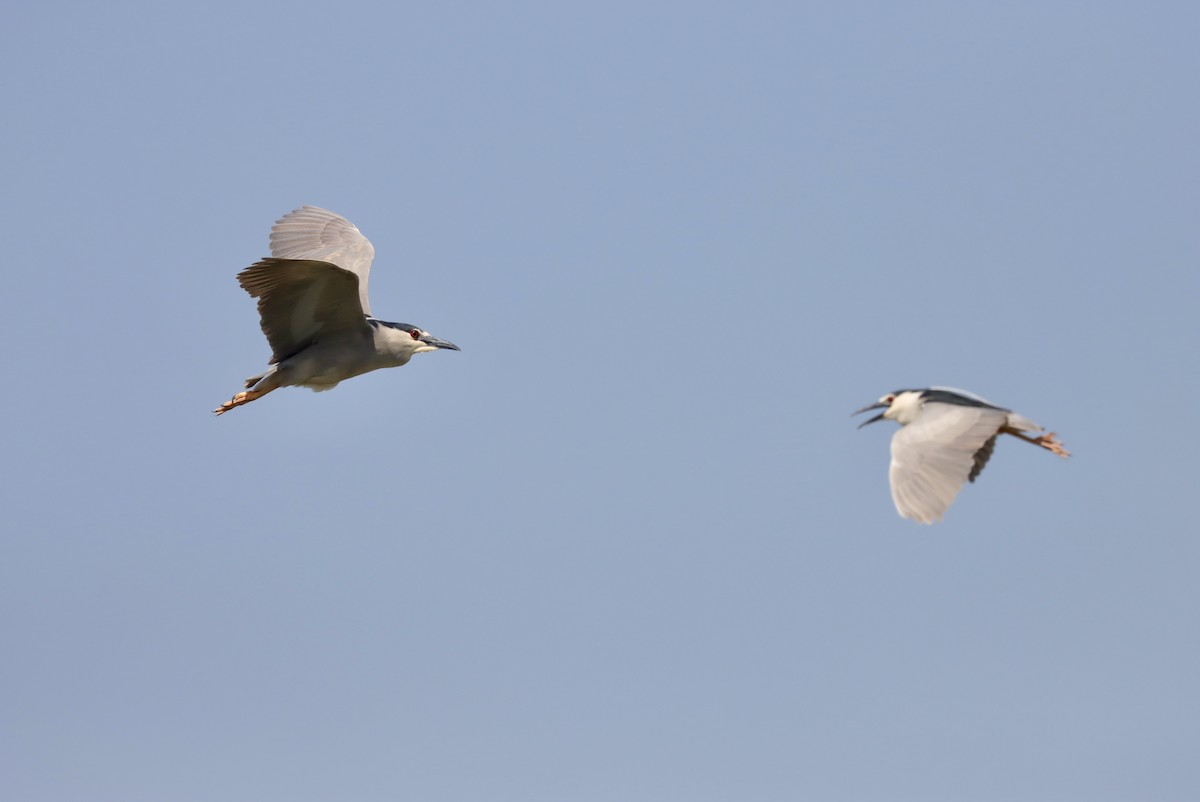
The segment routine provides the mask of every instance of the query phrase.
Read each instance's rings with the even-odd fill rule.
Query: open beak
[[[876,409],[887,409],[888,405],[881,402],[877,402],[855,411],[852,416]],[[860,429],[867,425],[884,419],[884,412],[861,423],[857,428]]]
[[[430,335],[426,335],[419,338],[422,343],[441,349],[446,349],[460,351],[461,349],[451,342],[434,337]]]

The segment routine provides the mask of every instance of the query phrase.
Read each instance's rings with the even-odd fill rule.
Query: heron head
[[[408,346],[409,353],[413,354],[446,349],[459,351],[461,349],[453,343],[436,337],[417,326],[406,324],[388,324],[392,327],[399,329],[407,333],[412,342]]]
[[[876,402],[855,411],[853,415],[877,409],[883,409],[884,411],[859,425],[860,429],[867,425],[884,419],[895,420],[903,425],[912,421],[920,411],[921,390],[897,390],[883,396]]]

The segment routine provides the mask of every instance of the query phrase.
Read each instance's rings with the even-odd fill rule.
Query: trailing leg
[[[1061,457],[1066,458],[1070,456],[1070,452],[1066,450],[1061,442],[1057,440],[1056,434],[1052,432],[1036,437],[1030,437],[1015,429],[1005,426],[1000,431],[1018,438],[1026,442],[1036,445],[1049,451]]]
[[[236,393],[232,398],[213,411],[215,415],[220,415],[234,408],[251,402],[280,387],[278,372],[278,366],[273,365],[263,374],[246,379],[244,385],[247,389],[245,391]]]

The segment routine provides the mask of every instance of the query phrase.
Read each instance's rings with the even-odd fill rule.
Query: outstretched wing
[[[902,516],[925,524],[940,520],[975,467],[979,456],[979,471],[991,452],[986,447],[1006,421],[1008,411],[991,407],[927,402],[918,418],[895,434],[891,444],[892,458],[889,475],[893,501]]]
[[[336,213],[315,206],[305,206],[287,214],[276,222],[270,234],[270,247],[272,256],[283,259],[298,259],[328,262],[358,277],[358,292],[363,314],[371,315],[368,297],[368,277],[374,256],[374,247],[355,225]]]
[[[251,296],[257,298],[262,330],[273,348],[272,363],[278,363],[298,353],[321,339],[358,333],[370,338],[370,329],[359,300],[360,279],[355,273],[329,262],[303,259],[284,259],[267,257],[238,273],[238,282]]]

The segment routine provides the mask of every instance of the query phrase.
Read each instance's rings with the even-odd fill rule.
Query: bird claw
[[[230,401],[225,402],[219,407],[212,412],[218,416],[238,406],[242,405],[251,401],[259,396],[253,395],[249,392],[244,391],[235,394]]]
[[[1066,458],[1070,456],[1070,452],[1066,450],[1062,443],[1058,441],[1056,433],[1051,432],[1036,439],[1037,444],[1044,448],[1061,457]]]

